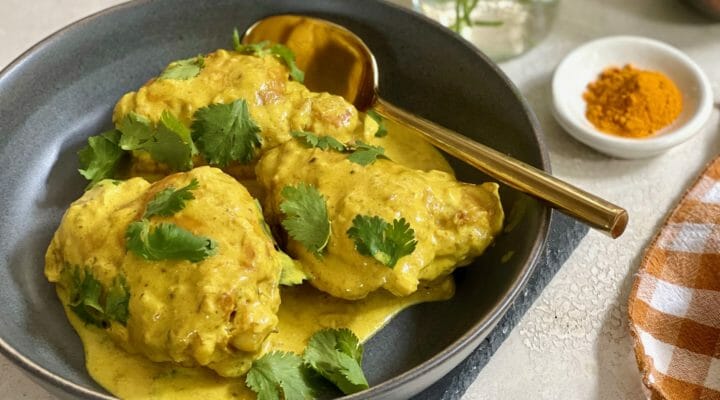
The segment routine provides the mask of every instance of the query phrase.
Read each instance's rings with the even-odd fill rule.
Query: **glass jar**
[[[521,54],[534,46],[547,35],[554,20],[559,0],[413,0],[414,8],[457,32],[474,44],[486,54],[496,61],[501,61]]]

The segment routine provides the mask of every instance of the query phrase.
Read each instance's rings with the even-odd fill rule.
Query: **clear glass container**
[[[457,32],[474,44],[486,54],[496,61],[501,61],[521,54],[534,46],[547,35],[555,18],[559,0],[413,0],[414,8]]]

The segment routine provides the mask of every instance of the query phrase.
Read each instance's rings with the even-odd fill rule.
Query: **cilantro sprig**
[[[69,308],[85,323],[104,328],[108,327],[113,320],[126,326],[129,315],[128,309],[130,293],[124,277],[120,274],[114,279],[112,285],[106,289],[99,280],[94,276],[89,268],[67,267],[66,272],[69,276],[68,288],[69,292]]]
[[[268,225],[263,216],[263,210],[259,201],[256,198],[254,201],[259,215],[258,216],[259,222],[267,238],[273,242],[274,247],[277,251],[279,256],[281,267],[281,274],[279,284],[285,286],[291,286],[298,285],[308,278],[307,274],[303,271],[302,266],[299,262],[293,259],[286,253],[280,249]]]
[[[253,362],[251,367],[246,376],[246,383],[249,388],[258,394],[258,400],[304,400],[314,398],[312,384],[309,379],[307,370],[301,357],[293,353],[287,352],[274,351],[266,354]]]
[[[172,169],[178,171],[188,170],[193,167],[192,156],[197,152],[191,138],[190,130],[172,114],[164,110],[158,123],[154,126],[149,119],[132,111],[122,118],[117,124],[117,128],[122,134],[119,144],[122,149],[127,151],[138,150],[147,151],[154,160],[168,165]]]
[[[280,204],[280,210],[286,215],[281,223],[292,239],[298,241],[309,251],[319,257],[328,243],[331,231],[327,208],[326,199],[314,186],[305,183],[301,183],[296,186],[284,186],[281,192],[283,200]]]
[[[192,191],[199,187],[199,182],[193,178],[189,184],[179,189],[168,187],[157,193],[147,205],[142,220],[130,223],[126,231],[126,248],[140,257],[148,261],[171,260],[187,260],[193,262],[201,261],[217,252],[217,245],[215,241],[207,237],[196,235],[189,231],[172,223],[163,222],[153,227],[148,219],[154,216],[170,217],[185,208],[186,202],[195,198]]]
[[[191,232],[172,223],[161,223],[152,228],[149,220],[143,219],[132,223],[126,229],[126,245],[127,249],[142,258],[149,261],[170,260],[187,260],[193,262],[201,261],[217,253],[217,242],[207,237],[196,235]]]
[[[127,114],[119,121],[117,122],[116,127],[122,134],[119,141],[119,144],[122,149],[130,151],[141,149],[144,143],[151,139],[155,132],[150,120],[146,117],[131,111]]]
[[[306,348],[303,356],[306,363],[322,376],[334,384],[345,394],[355,393],[368,388],[368,383],[362,370],[362,363],[363,347],[356,335],[348,329],[323,329],[312,336]]]
[[[385,150],[380,146],[371,145],[358,140],[348,144],[344,144],[331,136],[317,135],[311,132],[303,131],[290,132],[293,137],[301,141],[306,147],[313,148],[318,148],[324,151],[331,150],[338,152],[349,154],[348,160],[354,163],[364,166],[370,165],[378,159],[389,159],[385,154]]]
[[[148,151],[153,159],[159,162],[166,164],[176,171],[185,171],[193,168],[192,156],[196,151],[190,135],[189,129],[182,124],[179,120],[170,113],[166,111],[161,114],[160,124],[158,124],[156,133],[153,138],[145,143],[143,147]]]
[[[358,140],[356,140],[353,144],[348,146],[348,150],[352,153],[348,156],[348,160],[354,163],[364,166],[370,165],[378,159],[389,159],[384,155],[385,150],[381,147],[368,144]]]
[[[153,216],[159,216],[168,217],[184,209],[186,202],[195,198],[192,191],[199,187],[199,183],[197,179],[193,178],[189,184],[179,189],[171,187],[166,188],[156,194],[152,200],[147,204],[145,213],[143,218],[147,219]]]
[[[256,150],[260,148],[262,143],[261,130],[250,115],[247,103],[244,99],[239,99],[228,104],[213,104],[195,111],[194,120],[191,127],[193,139],[197,145],[199,151],[210,165],[227,166],[230,162],[237,161],[244,164],[250,163],[255,157]]]
[[[417,244],[413,230],[404,218],[396,219],[389,223],[377,216],[357,215],[352,222],[352,226],[348,229],[347,234],[354,241],[356,249],[360,254],[373,257],[381,263],[391,268],[395,266],[399,259],[412,253],[415,249]]]
[[[291,78],[298,82],[303,83],[304,79],[304,72],[298,68],[295,57],[295,54],[287,47],[281,44],[272,44],[268,41],[264,41],[250,44],[242,44],[240,41],[240,35],[236,28],[233,32],[233,45],[236,52],[243,54],[249,54],[259,56],[271,55],[273,56],[282,62],[288,67]]]
[[[322,392],[327,382],[332,383],[345,394],[351,394],[368,388],[368,384],[361,367],[363,348],[355,334],[347,329],[323,329],[312,336],[302,357],[293,353],[276,351],[269,353],[254,361],[246,377],[246,385],[258,395],[258,400],[303,400],[315,397]]]
[[[374,109],[369,109],[366,114],[378,124],[378,128],[374,135],[376,137],[382,137],[386,136],[388,132],[384,120]]]
[[[88,145],[79,151],[78,154],[81,168],[79,170],[80,174],[90,181],[88,188],[92,187],[102,180],[112,178],[124,154],[119,144],[121,139],[121,134],[118,130],[113,130],[88,138]]]
[[[204,57],[200,55],[199,56],[181,60],[175,61],[169,64],[167,68],[160,74],[159,79],[183,80],[187,80],[197,76],[204,67]]]
[[[325,151],[329,149],[339,152],[345,152],[347,149],[343,143],[331,136],[320,136],[308,131],[295,131],[290,134],[295,138],[301,140],[308,148],[318,148]]]

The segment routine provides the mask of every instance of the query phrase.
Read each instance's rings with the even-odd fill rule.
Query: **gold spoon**
[[[382,99],[378,94],[378,68],[374,56],[362,40],[346,28],[325,20],[296,15],[278,15],[262,19],[247,29],[243,37],[243,43],[248,44],[267,40],[285,45],[295,52],[298,67],[305,71],[305,86],[314,91],[332,93],[343,97],[361,111],[373,109],[383,117],[414,129],[428,142],[505,184],[544,201],[553,207],[579,220],[616,238],[624,232],[628,219],[626,210],[558,179],[538,169],[402,109]]]

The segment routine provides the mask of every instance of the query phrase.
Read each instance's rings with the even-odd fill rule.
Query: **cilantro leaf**
[[[349,153],[348,160],[355,163],[365,166],[372,164],[379,158],[388,159],[384,154],[385,150],[381,147],[368,144],[358,140],[351,144],[346,145],[331,136],[325,136],[317,135],[311,132],[303,131],[290,132],[292,136],[302,141],[308,148],[319,148],[325,151],[330,149],[338,152]]]
[[[410,254],[415,250],[417,243],[414,235],[414,231],[404,218],[393,220],[392,224],[388,224],[385,220],[377,216],[357,215],[352,222],[352,227],[347,231],[347,235],[354,240],[357,251],[361,254],[371,256],[381,263],[391,268],[395,266],[398,260],[404,256]]]
[[[352,153],[348,158],[349,161],[365,166],[372,164],[379,158],[388,159],[384,154],[384,148],[367,144],[358,140],[351,146]]]
[[[133,150],[140,149],[143,143],[147,141],[153,136],[154,132],[153,128],[149,119],[132,111],[126,115],[117,123],[116,127],[122,134],[119,143],[120,147],[124,150]]]
[[[282,62],[288,67],[291,78],[298,82],[303,83],[304,79],[304,72],[297,67],[295,55],[289,48],[281,44],[275,44],[271,46],[269,41],[262,41],[257,43],[247,44],[241,44],[238,32],[236,28],[233,32],[233,43],[235,51],[242,54],[249,54],[259,56],[264,56],[268,54],[271,54]]]
[[[112,287],[106,291],[100,281],[95,278],[89,268],[82,270],[78,267],[68,268],[69,277],[68,288],[70,297],[68,306],[78,317],[86,323],[103,328],[107,327],[112,320],[117,321],[125,325],[129,316],[128,307],[130,295],[123,276],[118,276],[114,279]]]
[[[297,261],[291,258],[290,256],[280,249],[268,225],[263,216],[263,210],[259,201],[255,198],[254,202],[258,211],[258,216],[259,222],[265,234],[272,242],[279,255],[281,267],[281,275],[279,281],[279,285],[289,286],[298,285],[308,278],[306,274],[302,269],[301,264]]]
[[[113,284],[108,290],[105,302],[105,313],[108,319],[114,320],[126,325],[129,315],[129,298],[130,300],[129,290],[124,276],[120,275],[114,279]]]
[[[269,50],[271,54],[280,59],[289,69],[292,79],[300,83],[304,83],[304,72],[298,68],[296,63],[295,54],[287,47],[281,44],[274,44]]]
[[[319,256],[328,243],[330,234],[330,225],[325,197],[313,186],[305,183],[301,183],[296,186],[285,186],[281,192],[283,200],[280,204],[280,210],[286,215],[281,223],[291,237],[302,244],[309,251]]]
[[[183,171],[191,169],[193,165],[192,158],[194,146],[191,139],[189,130],[175,117],[170,113],[164,110],[154,136],[149,140],[142,144],[141,148],[149,152],[151,156],[155,161],[166,164],[172,169],[176,171]]]
[[[378,124],[378,128],[374,135],[376,137],[383,137],[387,135],[387,130],[384,119],[374,110],[370,108],[366,114],[371,118]]]
[[[88,189],[104,179],[111,178],[114,174],[121,160],[124,153],[118,145],[120,138],[120,132],[113,130],[88,138],[88,145],[82,149],[77,153],[79,158],[80,166],[79,173],[90,181]]]
[[[204,58],[200,54],[199,56],[177,61],[170,63],[166,69],[160,74],[159,79],[187,80],[198,75],[204,66]]]
[[[303,358],[308,365],[339,388],[346,394],[352,394],[368,388],[368,383],[361,368],[363,347],[356,335],[348,329],[323,329],[312,336],[305,350]]]
[[[190,130],[172,114],[168,111],[164,111],[157,126],[153,127],[149,119],[133,112],[129,113],[118,122],[117,128],[122,134],[119,143],[122,150],[143,150],[148,152],[155,161],[166,164],[174,170],[187,170],[192,168],[192,157],[197,151],[191,137]]]
[[[238,161],[244,164],[250,163],[254,158],[256,149],[260,148],[262,141],[260,129],[252,119],[248,109],[247,103],[243,98],[228,104],[214,104],[197,110],[194,116],[194,121],[192,125],[192,138],[196,141],[199,151],[209,164],[224,167],[233,161]]]
[[[190,145],[191,149],[191,153],[195,154],[198,151],[194,147],[192,140],[191,133],[190,129],[186,126],[176,117],[171,113],[165,109],[161,115],[160,121],[159,130],[164,129],[177,135],[185,144]]]
[[[246,376],[246,385],[257,394],[258,400],[303,400],[315,398],[308,377],[308,372],[301,357],[293,353],[276,351],[265,354],[260,358],[253,361],[252,366]]]
[[[235,35],[233,38],[235,51],[236,51],[242,54],[246,54],[258,56],[263,56],[269,54],[268,46],[270,45],[270,41],[263,41],[256,43],[245,44],[241,44],[238,36],[236,41]],[[236,29],[234,33],[238,33]]]
[[[323,136],[315,135],[314,133],[305,131],[295,131],[290,134],[295,138],[302,139],[307,147],[314,148],[319,148],[324,151],[331,149],[340,152],[346,151],[346,146],[341,142],[331,136]]]
[[[150,222],[146,219],[130,223],[126,231],[126,246],[128,250],[133,252],[143,259],[152,261],[172,259],[177,260],[187,260],[193,262],[201,261],[217,252],[217,243],[209,238],[195,235],[189,231],[171,223],[161,223],[151,230]]]
[[[185,202],[195,198],[191,191],[199,188],[199,183],[197,179],[193,178],[189,184],[179,189],[171,187],[166,188],[156,194],[152,200],[148,203],[143,218],[146,219],[156,215],[166,217],[170,216],[182,210],[185,206]]]
[[[80,269],[76,268],[73,272],[73,284],[69,306],[84,322],[103,328],[103,309],[100,303],[100,299],[103,289],[101,283],[92,275],[88,269],[81,275]]]

